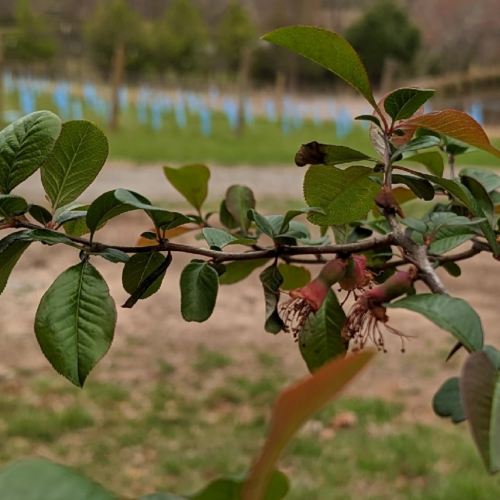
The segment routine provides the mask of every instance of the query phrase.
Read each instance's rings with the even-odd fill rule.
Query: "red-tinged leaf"
[[[480,124],[467,114],[463,112],[455,110],[445,110],[438,112],[432,113],[417,117],[407,120],[407,124],[428,129],[443,135],[445,135],[466,143],[479,149],[484,150],[500,158],[500,151],[490,144],[489,139]]]
[[[493,474],[500,471],[500,415],[499,411],[500,393],[499,374],[497,367],[493,365],[486,352],[480,351],[469,356],[463,368],[460,383],[460,392],[466,415],[468,419],[471,432],[487,469]]]
[[[243,488],[242,500],[262,500],[266,488],[279,456],[289,441],[300,428],[310,417],[338,394],[364,367],[374,357],[374,352],[365,351],[365,352],[345,358],[336,359],[321,368],[312,375],[285,390],[279,397],[274,408],[269,435],[262,451],[253,466],[250,474]]]

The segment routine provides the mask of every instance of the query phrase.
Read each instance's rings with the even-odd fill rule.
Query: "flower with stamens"
[[[295,338],[308,319],[311,313],[315,313],[319,310],[326,298],[331,287],[336,283],[344,276],[347,266],[347,260],[336,258],[325,264],[317,278],[304,287],[289,292],[290,300],[284,303],[280,307],[280,314],[284,323],[284,332],[293,334]]]
[[[367,291],[362,295],[358,299],[351,309],[343,328],[342,333],[345,340],[354,342],[354,350],[362,350],[370,339],[375,344],[379,350],[386,352],[382,327],[390,333],[398,336],[402,343],[402,353],[405,349],[404,345],[405,335],[387,324],[389,320],[384,304],[411,291],[416,277],[416,269],[412,268],[408,271],[398,271],[385,282],[377,287]]]

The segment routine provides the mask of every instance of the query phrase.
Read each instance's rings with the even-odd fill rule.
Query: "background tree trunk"
[[[119,42],[116,47],[111,78],[112,100],[112,107],[110,121],[110,126],[113,131],[117,130],[119,118],[119,98],[120,88],[122,83],[125,66],[125,42]]]
[[[243,132],[245,123],[245,100],[247,96],[248,87],[250,76],[251,65],[252,49],[249,47],[245,47],[242,52],[238,80],[238,103],[239,101],[238,120],[236,130],[236,135],[241,136]]]

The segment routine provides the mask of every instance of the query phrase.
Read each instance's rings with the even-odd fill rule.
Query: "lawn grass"
[[[170,383],[172,370],[159,367],[158,376],[147,383],[90,381],[82,392],[55,374],[38,378],[31,374],[21,374],[15,381],[0,381],[0,463],[4,464],[23,455],[41,455],[73,466],[125,498],[134,498],[157,490],[189,495],[220,474],[244,474],[263,441],[271,408],[277,393],[290,382],[279,360],[266,352],[255,351],[251,371],[235,375],[230,357],[199,347],[192,361],[192,371],[204,374],[199,383],[194,386],[187,380],[183,385]],[[436,420],[434,426],[414,423],[405,418],[403,403],[370,398],[345,397],[328,406],[315,416],[291,443],[279,464],[293,483],[288,500],[488,500],[500,497],[500,479],[486,474],[465,425],[453,426]],[[339,419],[349,422],[346,427],[338,424]]]
[[[368,137],[368,131],[356,123],[348,137],[340,138],[336,135],[334,122],[327,122],[317,125],[310,120],[305,120],[301,129],[293,129],[287,136],[283,133],[281,123],[271,123],[264,119],[257,117],[254,124],[246,128],[241,136],[237,137],[230,127],[227,118],[221,113],[213,113],[213,134],[207,137],[202,135],[198,116],[188,114],[187,126],[183,130],[176,126],[172,113],[163,118],[164,128],[160,131],[154,131],[150,125],[139,125],[134,108],[121,114],[119,131],[115,132],[110,131],[106,121],[90,109],[83,108],[85,118],[94,121],[103,128],[108,136],[110,144],[110,158],[141,163],[172,163],[176,164],[203,163],[210,165],[241,165],[262,166],[274,164],[285,165],[292,165],[295,155],[301,144],[315,141],[331,144],[341,144],[364,152],[371,155],[375,154]],[[467,165],[499,167],[500,161],[488,153],[478,152],[460,157],[457,161],[458,167]],[[57,112],[56,107],[49,96],[41,96],[36,103],[40,109],[47,109]],[[6,109],[17,109],[17,98],[14,94],[7,97]],[[494,144],[500,147],[500,139],[494,139]]]

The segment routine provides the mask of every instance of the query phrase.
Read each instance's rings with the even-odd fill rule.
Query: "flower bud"
[[[336,283],[343,278],[347,267],[347,263],[345,260],[336,258],[337,259],[330,260],[322,269],[318,277],[305,286],[299,289],[290,291],[290,297],[293,299],[302,299],[306,301],[313,312],[318,311],[326,298],[332,285]]]
[[[388,302],[405,294],[411,291],[416,277],[416,272],[413,268],[409,271],[397,271],[381,285],[367,292],[368,297],[373,301],[380,304]]]
[[[342,289],[346,291],[349,291],[363,288],[369,284],[372,278],[372,274],[366,269],[366,264],[367,260],[365,255],[354,255],[349,258],[347,267],[344,276],[339,280],[339,284]]]

